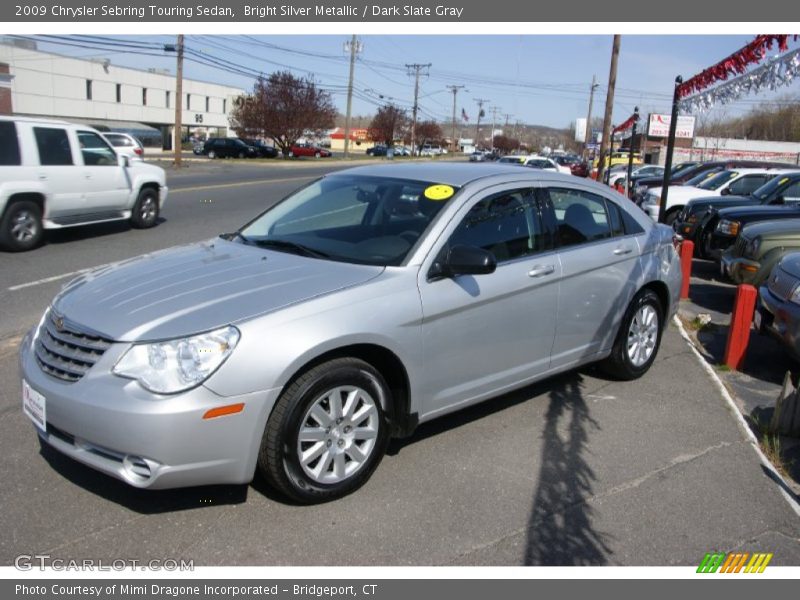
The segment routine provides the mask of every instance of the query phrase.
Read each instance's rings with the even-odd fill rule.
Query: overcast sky
[[[485,99],[484,108],[491,122],[493,106],[500,126],[507,120],[563,128],[587,114],[589,89],[593,74],[600,85],[595,95],[593,115],[603,116],[612,42],[612,35],[585,36],[508,35],[380,36],[359,35],[362,48],[355,69],[353,114],[368,116],[381,104],[390,101],[408,109],[413,103],[414,78],[408,75],[405,64],[432,64],[420,79],[420,118],[451,119],[453,96],[446,85],[465,85],[456,98],[459,119],[463,108],[474,125],[478,110],[475,99]],[[299,75],[312,75],[333,94],[334,102],[341,112],[345,111],[349,58],[344,46],[351,36],[338,35],[244,36],[228,35],[187,35],[186,77],[252,89],[254,75],[287,68]],[[675,75],[687,78],[726,57],[753,39],[753,35],[706,35],[686,36],[628,35],[622,36],[613,122],[623,122],[638,104],[641,112],[669,112]],[[163,52],[159,47],[176,41],[174,36],[106,36],[99,33],[89,36],[63,36],[58,46],[38,37],[40,49],[64,54],[95,58],[108,57],[115,65],[175,69],[175,55]],[[728,116],[741,115],[758,103],[775,98],[777,93],[747,98],[725,108]],[[782,89],[779,94],[798,94],[800,87],[796,84]],[[120,46],[133,41],[142,47]],[[800,43],[790,40],[790,49]]]

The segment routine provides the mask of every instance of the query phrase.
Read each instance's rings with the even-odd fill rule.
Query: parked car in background
[[[280,153],[277,148],[262,141],[264,140],[248,138],[238,138],[247,145],[253,147],[256,151],[255,157],[266,158],[274,158],[278,157]]]
[[[665,223],[672,225],[686,205],[691,199],[716,195],[748,195],[763,185],[781,171],[776,172],[765,168],[737,168],[721,170],[717,172],[707,171],[697,176],[703,180],[698,183],[692,184],[695,180],[691,180],[683,185],[670,186],[667,199]],[[653,188],[648,192],[641,206],[655,221],[659,220],[661,197],[663,193],[662,188]]]
[[[482,162],[486,161],[486,153],[480,150],[476,150],[469,155],[469,162]]]
[[[705,238],[712,233],[717,222],[715,209],[742,206],[783,204],[786,198],[800,202],[800,172],[793,171],[784,173],[779,172],[765,184],[748,195],[725,195],[695,198],[688,202],[673,224],[675,231],[685,239],[693,241],[697,255],[704,257]]]
[[[533,155],[525,157],[521,162],[524,166],[535,169],[565,173],[562,169],[566,170],[566,174],[572,174],[567,167],[562,167],[553,160],[547,157]]]
[[[418,152],[419,156],[439,156],[447,153],[447,149],[437,144],[423,144],[420,148]]]
[[[100,133],[91,127],[56,120],[16,117],[0,117],[0,246],[11,251],[25,251],[36,247],[42,240],[44,231],[103,222],[128,221],[135,228],[147,228],[155,226],[168,194],[164,169],[117,153]]]
[[[211,159],[220,158],[252,158],[258,156],[258,152],[256,148],[248,144],[237,138],[224,138],[214,137],[206,140],[203,147],[202,153]]]
[[[642,164],[637,166],[632,166],[631,183],[630,188],[632,191],[636,184],[637,180],[647,177],[663,176],[664,171],[664,167],[657,165]],[[612,187],[624,186],[627,178],[627,165],[625,165],[621,172],[617,172],[610,177],[609,185]]]
[[[570,165],[570,171],[573,176],[580,177],[584,178],[589,177],[591,170],[588,162],[584,161],[580,161]]]
[[[202,155],[203,153],[203,149],[205,145],[205,141],[195,141],[192,146],[194,155]]]
[[[743,228],[734,244],[721,255],[721,271],[738,284],[746,283],[758,287],[765,281],[775,266],[786,253],[800,250],[800,219],[785,219],[787,220],[756,222],[748,225]]]
[[[772,336],[780,342],[795,361],[800,361],[800,253],[795,252],[784,256],[773,269],[766,282],[759,287],[758,305],[754,317],[755,329],[760,333]]]
[[[411,435],[417,425],[591,362],[621,380],[641,378],[655,361],[664,329],[677,309],[682,275],[670,228],[654,223],[609,188],[566,175],[499,165],[405,163],[376,165],[332,173],[300,188],[234,233],[130,259],[82,275],[60,290],[35,328],[19,343],[24,409],[44,445],[132,486],[153,489],[250,482],[259,468],[273,488],[302,503],[323,502],[349,494],[365,483],[376,469],[391,438]],[[68,339],[82,360],[68,363],[58,358],[61,340]],[[460,457],[442,457],[460,468]]]
[[[103,132],[103,137],[111,144],[118,155],[125,155],[132,159],[144,160],[144,147],[140,140],[126,133],[108,132]]]
[[[398,145],[393,147],[393,152],[395,156],[411,156],[412,154],[411,149],[406,146]]]
[[[386,156],[388,152],[388,148],[384,145],[376,145],[366,150],[366,155],[379,157]]]
[[[312,157],[316,158],[327,157],[331,157],[332,153],[328,150],[315,145],[305,143],[307,144],[295,144],[290,147],[289,157]]]
[[[711,235],[705,238],[707,244],[704,250],[706,257],[719,261],[723,252],[733,245],[739,235],[747,224],[765,221],[773,221],[800,218],[800,202],[787,200],[785,204],[777,205],[768,205],[746,206],[717,209],[712,209],[716,214],[716,224]]]

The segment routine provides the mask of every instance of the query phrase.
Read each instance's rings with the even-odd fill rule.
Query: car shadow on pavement
[[[54,245],[74,242],[114,235],[135,230],[128,221],[114,221],[112,222],[51,230],[45,231],[44,245]],[[159,226],[167,221],[164,217],[159,217],[156,226]]]
[[[166,490],[148,490],[135,488],[123,482],[96,471],[62,454],[40,441],[40,454],[57,473],[72,483],[94,494],[140,514],[155,514],[222,505],[240,504],[246,502],[249,485],[226,485],[204,486]]]
[[[593,510],[587,501],[594,495],[593,484],[596,476],[584,457],[587,450],[589,429],[599,429],[599,425],[591,416],[581,390],[583,379],[581,373],[571,373],[552,382],[542,438],[542,455],[537,488],[533,499],[528,526],[525,565],[554,565],[583,566],[607,564],[611,550],[607,544],[608,535],[594,529],[592,522]]]

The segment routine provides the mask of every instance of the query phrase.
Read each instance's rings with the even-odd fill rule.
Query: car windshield
[[[713,170],[704,171],[688,180],[683,184],[689,186],[696,186],[701,183],[707,179],[712,177],[716,175],[720,171],[711,169]]]
[[[691,170],[696,168],[698,166],[693,163],[689,164],[682,164],[677,166],[671,173],[671,177],[679,177],[685,174]]]
[[[778,175],[769,180],[765,184],[753,191],[751,195],[756,198],[760,202],[764,202],[769,200],[776,192],[778,190],[784,187],[792,178]]]
[[[542,159],[535,160],[529,160],[526,164],[526,166],[537,169],[544,169],[552,167],[551,163],[549,161]]]
[[[354,175],[331,175],[302,188],[262,214],[239,232],[241,241],[277,250],[338,261],[372,265],[393,266],[401,264],[410,250],[445,204],[456,194],[458,188],[443,183]]]
[[[706,190],[716,190],[718,189],[739,175],[739,171],[730,171],[726,170],[718,173],[698,184],[697,187]]]

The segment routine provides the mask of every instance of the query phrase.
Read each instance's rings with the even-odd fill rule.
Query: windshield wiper
[[[261,247],[273,249],[280,251],[286,251],[309,257],[326,259],[331,256],[323,252],[298,243],[286,240],[272,239],[260,239],[244,238],[249,242]]]
[[[234,231],[236,232],[226,233],[220,234],[218,237],[227,241],[231,241],[237,238],[241,240],[245,243],[249,243],[252,241],[246,237],[238,231]]]

